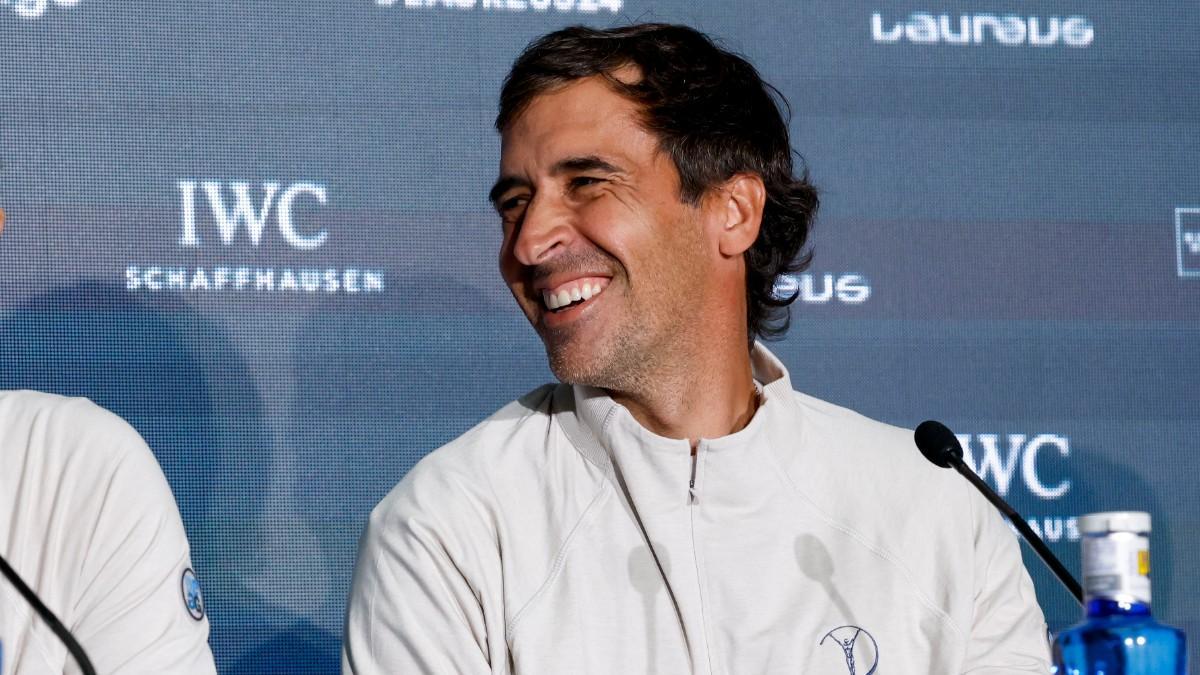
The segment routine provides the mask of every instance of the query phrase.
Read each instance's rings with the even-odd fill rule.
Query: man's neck
[[[645,379],[645,385],[634,392],[609,392],[615,401],[626,407],[638,422],[653,433],[670,438],[688,439],[694,448],[701,438],[716,438],[739,431],[749,423],[758,407],[758,397],[753,378],[749,351],[743,347],[728,354],[708,352],[705,358],[691,359]]]

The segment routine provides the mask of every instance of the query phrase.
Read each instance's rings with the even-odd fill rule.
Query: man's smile
[[[591,276],[577,278],[540,289],[543,307],[552,312],[558,312],[577,305],[581,305],[598,295],[608,286],[610,279],[606,277]]]
[[[563,328],[593,314],[600,297],[612,282],[612,277],[595,275],[581,276],[576,273],[567,275],[556,274],[536,284],[533,289],[540,315],[534,323],[544,328],[551,329]]]

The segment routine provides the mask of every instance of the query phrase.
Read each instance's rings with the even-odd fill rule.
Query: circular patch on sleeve
[[[181,582],[181,591],[185,607],[192,618],[198,621],[203,620],[205,613],[205,609],[199,582],[191,568],[186,568],[182,575]]]

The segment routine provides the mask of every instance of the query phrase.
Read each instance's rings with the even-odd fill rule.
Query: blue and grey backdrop
[[[371,507],[423,456],[508,401],[550,378],[540,346],[495,271],[500,228],[485,199],[497,165],[498,139],[491,127],[499,84],[513,58],[532,37],[573,22],[608,26],[640,20],[686,21],[748,56],[791,100],[794,143],[824,194],[811,270],[786,283],[800,291],[790,335],[774,346],[802,390],[902,426],[937,416],[965,437],[976,469],[1018,506],[1072,568],[1079,568],[1077,515],[1114,508],[1147,509],[1153,516],[1154,594],[1158,614],[1200,639],[1200,598],[1195,575],[1200,527],[1200,177],[1200,6],[1193,2],[951,0],[333,0],[274,3],[218,1],[0,0],[0,205],[8,215],[0,247],[0,386],[87,396],[127,418],[153,446],[180,503],[211,614],[213,648],[222,673],[335,673],[344,607],[359,535]],[[1040,600],[1056,630],[1078,619],[1078,609],[1034,558],[1029,558]]]

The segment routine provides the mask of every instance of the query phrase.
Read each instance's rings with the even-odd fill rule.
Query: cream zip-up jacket
[[[910,433],[793,391],[783,365],[758,344],[753,353],[756,380],[763,383],[763,402],[746,428],[725,437],[701,440],[693,457],[688,441],[655,436],[599,389],[550,384],[509,405],[455,441],[425,457],[374,510],[361,543],[348,610],[342,671],[362,675],[434,673],[548,675],[588,674],[909,675],[1046,673],[1050,669],[1046,628],[1014,535],[994,509],[955,472],[936,468],[919,455]]]
[[[166,478],[143,438],[125,420],[87,400],[30,391],[0,391],[0,553],[79,642],[100,675],[217,675],[208,641],[209,625],[182,520]],[[0,576],[0,648],[3,652],[2,675],[77,675],[81,671],[63,643],[10,582]]]

